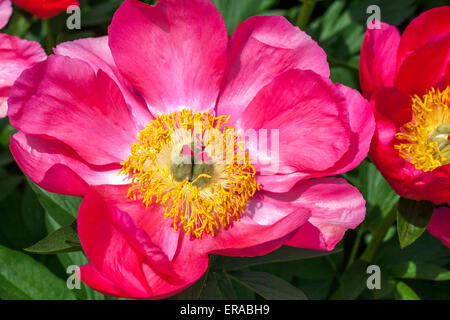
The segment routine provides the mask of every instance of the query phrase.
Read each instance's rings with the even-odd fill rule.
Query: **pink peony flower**
[[[135,0],[127,0],[115,14],[107,37],[86,39],[65,43],[56,48],[56,54],[23,73],[12,90],[9,113],[10,121],[19,131],[11,140],[11,150],[20,168],[35,182],[49,191],[84,197],[78,215],[78,229],[83,248],[90,261],[81,271],[81,279],[90,286],[108,295],[141,298],[160,298],[172,295],[191,286],[208,268],[208,254],[247,256],[263,255],[284,245],[323,250],[332,250],[347,230],[360,224],[365,214],[365,201],[357,190],[342,179],[329,177],[351,170],[366,157],[375,123],[368,102],[355,90],[331,82],[325,52],[306,34],[280,16],[255,16],[242,23],[229,39],[222,16],[209,0],[162,0],[154,7]],[[262,154],[259,146],[242,138],[249,129],[265,133],[270,149]],[[231,144],[220,142],[232,132],[231,161],[224,163],[216,153]],[[266,162],[275,163],[279,169],[267,174]]]
[[[12,6],[10,0],[0,0],[0,29],[1,29],[6,26],[12,13]]]
[[[404,197],[416,200],[427,200],[439,204],[450,201],[450,24],[450,6],[431,9],[423,13],[409,24],[401,37],[395,27],[382,23],[380,29],[367,30],[361,51],[360,70],[361,85],[364,95],[371,100],[376,120],[376,129],[370,151],[370,155],[374,163],[396,192]]]
[[[0,119],[6,116],[8,107],[7,102],[8,96],[12,85],[22,71],[32,66],[36,63],[46,59],[46,54],[37,42],[28,41],[4,34],[0,34]],[[11,2],[8,0],[0,0],[0,29],[6,25],[12,12]]]
[[[46,19],[55,16],[61,12],[65,11],[71,6],[79,6],[78,0],[12,0],[16,5],[30,12],[34,15],[42,19]]]

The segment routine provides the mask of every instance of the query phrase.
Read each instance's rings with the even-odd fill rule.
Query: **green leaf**
[[[41,188],[32,182],[31,180],[27,179],[31,187],[36,194],[41,204],[49,215],[51,215],[53,219],[61,225],[65,226],[71,224],[77,217],[78,209],[80,205],[82,199],[78,197],[69,196],[61,195],[49,192]]]
[[[10,140],[10,136],[18,132],[17,131],[13,126],[11,126],[8,122],[1,131],[0,136],[0,145],[7,149],[9,148]]]
[[[391,270],[389,271],[391,275],[398,278],[409,279],[417,279],[439,281],[445,281],[450,280],[450,270],[445,269],[439,266],[423,262],[417,261],[409,261],[393,266]]]
[[[21,231],[27,233],[27,238],[30,242],[26,246],[40,239],[46,235],[45,220],[45,213],[36,196],[32,189],[27,185],[25,185],[25,190],[19,190],[18,192],[21,194],[22,198],[20,202],[20,215],[23,221],[23,225]]]
[[[57,254],[58,258],[65,270],[70,266],[82,266],[90,263],[82,250],[77,252],[70,252]],[[105,298],[112,299],[111,297],[107,297],[99,292],[92,289],[82,282],[80,290],[74,290],[74,292],[79,299],[88,300],[105,300]],[[47,214],[46,219],[47,229],[49,233],[51,233],[63,227],[57,223],[51,216]]]
[[[250,266],[269,263],[293,261],[298,260],[315,258],[337,253],[343,250],[341,249],[337,249],[330,251],[322,251],[297,248],[286,246],[281,247],[281,248],[263,256],[259,256],[250,258],[246,257],[236,257],[216,256],[214,260],[212,260],[211,267],[212,270],[235,270]]]
[[[2,151],[4,152],[0,152],[0,167],[5,166],[13,162],[14,162],[14,158],[12,156],[10,151]]]
[[[208,277],[199,297],[200,300],[235,300],[237,297],[233,287],[229,278],[225,276],[223,272],[215,272],[209,271]]]
[[[345,19],[345,22],[340,19],[343,10],[345,6],[345,0],[337,0],[332,3],[329,7],[325,13],[321,18],[322,26],[322,30],[320,36],[320,40],[324,40],[334,35],[340,31],[348,25],[352,21]]]
[[[339,264],[341,252],[334,255],[315,258],[289,261],[289,263],[282,262],[259,265],[250,267],[252,271],[258,271],[267,272],[277,276],[291,283],[298,279],[303,279],[317,281],[333,279],[335,277],[336,273],[333,268],[332,264],[334,263]]]
[[[267,300],[307,300],[306,295],[301,290],[287,282],[271,274],[263,272],[243,271],[235,271],[237,272],[228,273],[228,276],[255,292]]]
[[[24,189],[17,189],[8,196],[7,198],[0,202],[1,221],[0,224],[0,244],[16,250],[21,250],[25,247],[27,247],[45,237],[46,233],[44,220],[45,214],[34,193],[27,184]]]
[[[227,27],[228,33],[232,33],[235,29],[239,23],[254,15],[255,15],[261,11],[266,10],[273,5],[274,1],[249,0],[211,0],[215,5],[222,15],[226,23]]]
[[[427,201],[417,201],[401,198],[399,204],[397,215],[397,230],[401,247],[403,248],[411,244],[421,236],[426,229],[434,210],[434,204]]]
[[[200,300],[223,300],[225,299],[220,289],[218,282],[219,278],[221,277],[219,273],[213,272],[209,272],[206,282],[205,282],[203,287],[198,298]]]
[[[446,301],[450,300],[450,281],[435,281],[421,280],[416,279],[412,280],[406,280],[407,284],[411,287],[418,296],[425,300],[446,300]]]
[[[416,294],[414,290],[405,283],[401,281],[396,282],[395,291],[395,295],[397,300],[421,300],[419,296]]]
[[[396,284],[396,280],[392,277],[388,275],[389,276],[385,276],[384,273],[381,277],[380,289],[371,290],[367,290],[372,293],[374,299],[381,299],[386,297],[387,296],[391,296],[395,288]]]
[[[169,299],[172,300],[233,300],[237,299],[236,292],[235,292],[230,280],[223,272],[216,272],[209,270],[200,279],[189,288],[174,296]]]
[[[6,29],[6,33],[10,35],[20,37],[24,36],[26,32],[27,32],[31,25],[31,23],[33,19],[30,19],[24,16],[23,13],[18,10],[14,10]]]
[[[179,293],[169,298],[169,300],[199,300],[207,284],[209,275],[209,272],[207,272],[196,282],[193,285]]]
[[[0,298],[8,300],[71,300],[76,299],[74,293],[69,290],[65,282],[61,279],[57,277],[44,266],[40,264],[26,254],[0,246]]]
[[[222,272],[220,273],[215,273],[216,275],[216,280],[222,296],[224,300],[236,300],[237,298],[237,294],[229,277],[228,277]]]
[[[78,251],[82,250],[81,244],[77,234],[76,225],[76,221],[74,223],[68,226],[63,227],[57,230],[50,234],[46,237],[32,246],[24,250],[28,252],[44,255]]]
[[[339,287],[333,294],[331,298],[335,300],[345,299],[350,300],[356,299],[367,287],[367,276],[368,278],[367,269],[370,263],[360,260],[356,260],[349,269],[345,271],[339,280]]]
[[[11,175],[4,178],[0,178],[0,201],[1,201],[9,196],[11,192],[13,192],[19,185],[23,180],[23,176],[19,175]]]
[[[383,218],[389,213],[398,201],[399,197],[392,189],[388,183],[374,165],[367,160],[366,160],[361,163],[359,167],[352,171],[343,175],[352,185],[356,186],[363,196],[366,201],[367,212],[366,217],[366,222],[372,229],[378,226]]]
[[[396,1],[388,0],[361,0],[354,6],[350,9],[352,18],[355,21],[361,24],[365,25],[368,18],[369,18],[370,14],[367,14],[367,10],[368,6],[373,5],[377,5],[381,10],[381,21],[397,26],[403,23],[407,19],[413,15],[417,5],[415,4],[416,0],[394,0]]]
[[[295,284],[302,288],[302,290],[305,294],[310,300],[326,300],[328,297],[330,291],[333,284],[333,279],[331,276],[328,280],[315,281],[304,279],[300,279],[296,280]]]
[[[411,245],[405,248],[401,248],[398,239],[394,238],[384,244],[380,249],[378,257],[373,261],[383,269],[391,267],[398,264],[410,261],[427,261],[428,263],[439,264],[436,262],[440,260],[444,261],[444,265],[448,263],[450,256],[450,250],[437,238],[426,232],[416,241]]]
[[[330,75],[331,80],[336,83],[340,83],[350,87],[353,88],[357,89],[359,85],[359,81],[357,73],[351,70],[350,71],[347,67],[335,66],[331,66],[335,63],[330,61],[331,68],[330,69],[331,74]]]

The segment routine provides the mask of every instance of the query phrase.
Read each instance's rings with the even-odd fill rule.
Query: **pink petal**
[[[140,255],[145,258],[145,264],[156,273],[157,273],[171,283],[178,284],[182,284],[183,282],[178,274],[175,272],[170,259],[160,247],[154,243],[152,241],[144,229],[137,228],[136,224],[132,217],[127,213],[115,207],[112,207],[108,210],[110,221],[118,231],[122,233],[128,242],[138,253]]]
[[[375,122],[370,104],[364,99],[358,91],[342,85],[338,84],[336,86],[346,98],[349,115],[349,123],[352,131],[349,149],[335,165],[324,172],[313,174],[312,172],[308,177],[318,177],[326,175],[330,176],[335,175],[349,171],[359,165],[361,161],[367,157],[375,127]],[[287,192],[304,176],[299,172],[289,174],[269,175],[259,175],[257,178],[260,183],[272,192]]]
[[[131,298],[133,297],[119,289],[108,277],[97,270],[95,266],[91,263],[80,267],[80,279],[89,286],[94,289],[106,295],[117,297],[122,297]]]
[[[164,218],[164,209],[156,204],[152,205],[147,209],[140,199],[136,200],[130,200],[126,198],[128,186],[100,186],[95,189],[108,204],[128,213],[134,220],[138,228],[146,231],[153,243],[159,246],[172,261],[180,258],[180,243],[184,242],[187,251],[191,246],[194,253],[206,255],[212,250],[234,250],[243,249],[282,239],[278,245],[274,247],[267,245],[264,249],[266,253],[282,245],[285,237],[304,223],[309,217],[308,211],[286,203],[280,203],[272,200],[270,194],[264,195],[262,193],[249,204],[250,210],[246,216],[227,230],[223,230],[215,237],[206,236],[202,239],[191,239],[178,232],[174,232],[172,221]],[[253,213],[252,208],[257,209]],[[183,273],[188,272],[184,269]]]
[[[450,179],[440,173],[426,172],[417,169],[408,161],[400,157],[399,152],[393,148],[396,143],[395,136],[400,126],[411,120],[411,107],[409,98],[399,90],[391,87],[387,87],[378,91],[374,100],[374,104],[376,123],[376,129],[373,140],[371,145],[370,156],[376,166],[397,193],[404,197],[416,200],[426,200],[434,202],[436,204],[440,204],[446,201],[450,198]]]
[[[0,29],[1,29],[6,26],[12,13],[12,8],[11,1],[9,0],[0,0]]]
[[[8,106],[7,102],[8,98],[6,97],[0,97],[0,118],[3,118],[7,116]]]
[[[410,173],[410,178],[406,180],[394,187],[395,191],[404,197],[419,201],[425,200],[430,201],[438,205],[442,204],[450,199],[450,180],[448,174],[444,176],[433,171],[424,173],[423,171],[415,169],[411,164]],[[410,180],[411,182],[407,184]]]
[[[378,121],[378,115],[390,121],[398,128],[411,121],[412,117],[412,110],[411,103],[412,101],[410,97],[402,92],[398,89],[393,87],[384,87],[376,94],[375,99],[374,108],[376,121]]]
[[[304,248],[323,250],[332,250],[335,246],[342,238],[346,230],[355,228],[364,220],[366,211],[364,199],[357,189],[349,184],[344,179],[330,178],[324,178],[305,181],[298,184],[289,193],[279,195],[279,198],[292,200],[298,205],[311,210],[312,215],[307,224],[300,228],[297,232],[287,243],[287,245]]]
[[[255,130],[260,136],[259,140],[265,139],[261,134],[260,129],[267,129],[267,140],[268,150],[267,155],[256,142],[248,144],[250,155],[254,160],[255,168],[263,175],[277,174],[285,175],[297,172],[303,174],[297,179],[319,176],[328,169],[333,167],[346,153],[350,145],[351,131],[345,97],[339,89],[327,79],[311,71],[291,70],[275,78],[273,82],[262,89],[243,112],[236,125],[244,133],[248,130]],[[279,130],[279,151],[272,146],[270,133],[272,129]],[[262,160],[273,163],[272,168],[269,170]],[[264,190],[272,190],[272,185],[263,185]]]
[[[450,207],[440,207],[435,210],[430,222],[427,228],[430,233],[435,236],[439,238],[446,246],[450,248]]]
[[[208,255],[198,249],[198,244],[187,237],[180,237],[176,254],[172,260],[172,262],[174,269],[177,274],[182,275],[186,282],[185,287],[178,286],[176,290],[166,295],[172,295],[185,289],[194,283],[207,271],[209,260]],[[160,281],[156,276],[152,280],[148,280],[151,285],[159,285]]]
[[[103,274],[121,290],[130,296],[137,298],[162,298],[175,294],[195,282],[206,270],[208,263],[208,256],[195,251],[190,242],[176,241],[178,245],[177,255],[170,262],[168,257],[143,229],[139,228],[132,217],[102,197],[94,188],[84,199],[80,208],[78,220],[79,236],[86,254],[98,271]],[[159,215],[158,218],[162,220],[163,216],[158,212],[154,213],[147,210],[147,215]],[[95,288],[106,291],[110,288],[108,283],[106,288]],[[134,201],[138,207],[140,202]],[[127,201],[124,194],[124,201]]]
[[[78,232],[84,251],[97,270],[104,274],[122,291],[133,297],[147,297],[152,295],[152,291],[145,279],[141,266],[142,259],[138,253],[128,242],[124,235],[111,223],[107,209],[107,204],[95,200],[89,193],[84,199],[79,209],[78,222]]]
[[[295,173],[285,174],[261,175],[257,175],[257,182],[264,186],[264,189],[272,192],[276,192],[280,193],[287,192],[300,180],[304,177],[304,174],[300,172],[293,172]]]
[[[17,163],[21,169],[30,179],[43,188],[51,192],[79,196],[83,196],[89,185],[114,184],[120,184],[129,183],[124,177],[117,174],[121,166],[94,166],[86,162],[77,155],[75,151],[60,141],[37,136],[29,135],[20,132],[11,137],[10,149]]]
[[[403,62],[408,55],[426,44],[430,39],[440,34],[450,32],[450,6],[444,6],[431,9],[422,13],[410,23],[408,25],[403,33],[398,52],[398,58],[399,62]]]
[[[126,159],[137,136],[137,130],[119,88],[107,74],[100,70],[96,75],[89,65],[80,60],[59,56],[50,56],[46,62],[41,62],[32,68],[25,71],[15,84],[11,92],[8,115],[13,126],[24,133],[36,135],[42,135],[57,139],[73,148],[83,159],[92,164],[99,165],[118,163]]]
[[[344,155],[334,166],[334,167],[328,170],[330,176],[344,173],[353,169],[356,167],[367,157],[375,128],[375,121],[371,106],[368,101],[364,99],[358,91],[342,85],[337,84],[337,86],[346,98],[349,115],[349,122],[352,133],[349,150]]]
[[[12,36],[5,34],[0,34],[0,114],[0,118],[6,117],[7,111],[7,100],[10,93],[10,90],[15,81],[24,70],[45,59],[46,55],[44,51],[37,42],[28,41]]]
[[[145,102],[140,95],[137,94],[129,81],[122,76],[115,63],[108,45],[108,36],[103,37],[79,39],[71,42],[65,42],[57,46],[54,50],[56,54],[80,59],[88,63],[96,73],[100,69],[110,76],[113,81],[118,85],[135,120],[138,125],[140,130],[144,128],[153,118]]]
[[[446,178],[450,180],[450,164],[446,164],[448,165],[444,165],[440,167],[439,167],[432,171],[433,175],[434,175]]]
[[[96,186],[96,192],[100,195],[102,199],[110,205],[116,207],[122,211],[127,213],[132,217],[135,222],[137,227],[147,232],[151,239],[151,241],[161,248],[168,257],[172,260],[176,253],[178,247],[179,237],[179,233],[175,232],[174,231],[172,222],[168,219],[163,219],[164,213],[163,208],[156,204],[153,205],[148,208],[143,204],[142,199],[138,198],[138,200],[131,200],[126,197],[130,186],[128,185],[114,185],[106,186]]]
[[[367,29],[361,49],[360,64],[360,74],[361,88],[363,93],[366,98],[370,98],[374,94],[376,90],[385,86],[392,86],[397,68],[397,50],[400,40],[400,34],[396,28],[385,23],[381,23],[381,29]]]
[[[308,221],[311,215],[310,211],[298,204],[287,199],[279,199],[276,194],[266,192],[259,192],[250,201],[247,206],[246,214],[238,222],[234,222],[229,228],[220,230],[218,234],[213,237],[207,236],[200,240],[196,239],[199,249],[211,253],[233,256],[247,256],[264,255],[280,247],[289,239],[295,231]]]
[[[213,253],[221,255],[236,257],[251,257],[262,256],[268,254],[273,251],[279,248],[288,242],[297,231],[298,229],[285,234],[282,237],[258,244],[242,248],[231,248],[218,250],[213,252]],[[307,220],[304,224],[308,224]]]
[[[107,239],[93,236],[99,232],[91,229],[104,228],[106,221],[98,221],[86,220],[87,216],[107,215],[116,227],[128,240],[129,245],[137,252],[141,252],[140,245],[135,236],[137,232],[132,226],[146,232],[152,243],[159,247],[170,260],[176,273],[185,280],[185,284],[190,284],[197,280],[206,269],[208,262],[208,252],[232,255],[247,255],[251,256],[265,254],[279,247],[301,226],[307,221],[310,215],[308,210],[286,201],[274,200],[270,193],[262,193],[249,204],[249,211],[240,222],[235,222],[228,230],[222,230],[214,237],[206,235],[203,239],[194,239],[179,232],[175,232],[169,219],[164,220],[164,210],[157,205],[153,205],[146,209],[141,200],[130,200],[126,198],[127,186],[101,186],[96,188],[95,192],[90,192],[83,202],[79,217],[80,239],[90,248],[85,248],[87,255],[96,266],[104,255],[105,249],[101,248],[102,243],[107,243]],[[160,274],[156,276],[150,264],[142,264],[142,269],[154,295],[163,294],[162,290],[175,289],[174,283],[168,283],[166,278]],[[134,224],[125,218],[124,211],[133,219]],[[117,219],[117,209],[121,212],[122,218]],[[81,232],[81,228],[85,228],[91,235]],[[122,268],[134,268],[134,266],[127,266],[125,261]],[[109,279],[114,276],[108,273]],[[93,245],[89,241],[99,243]],[[122,262],[114,261],[117,265]]]
[[[408,56],[401,65],[394,83],[396,87],[400,89],[405,93],[409,95],[413,95],[416,94],[420,96],[426,93],[430,88],[438,85],[444,79],[447,66],[450,61],[450,32],[432,38],[427,44]]]
[[[109,41],[112,53],[116,63],[120,70],[144,97],[150,106],[153,114],[166,113],[183,108],[189,108],[197,110],[208,110],[215,106],[226,63],[227,34],[225,24],[220,14],[211,2],[206,0],[159,0],[156,6],[151,6],[135,0],[126,0],[116,13],[109,29]]]
[[[145,232],[150,239],[157,247],[161,249],[171,262],[174,271],[176,275],[180,275],[184,280],[184,285],[172,277],[169,287],[166,277],[154,273],[149,263],[143,262],[142,267],[147,281],[149,285],[155,293],[162,294],[161,290],[165,291],[164,296],[172,295],[182,290],[196,281],[207,269],[209,260],[207,254],[200,250],[196,241],[192,241],[189,237],[185,237],[179,232],[174,231],[171,219],[164,219],[164,209],[160,206],[156,204],[150,206],[146,208],[141,199],[135,200],[131,200],[126,198],[129,186],[100,186],[96,188],[97,194],[101,196],[102,200],[107,203],[109,210],[114,207],[127,213],[133,220],[137,228]]]
[[[293,26],[284,18],[280,16],[254,16],[240,24],[232,35],[228,51],[229,60],[227,65],[223,89],[220,96],[217,110],[219,114],[228,115],[233,115],[232,119],[236,120],[239,115],[263,87],[271,83],[273,79],[288,70],[293,69],[311,70],[325,77],[329,77],[329,68],[324,50],[305,33],[298,28]]]

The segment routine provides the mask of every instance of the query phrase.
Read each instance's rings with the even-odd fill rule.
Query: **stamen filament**
[[[195,112],[186,109],[170,114],[157,116],[138,136],[138,142],[131,147],[131,155],[122,164],[121,174],[130,175],[132,184],[126,197],[135,200],[140,200],[148,207],[154,202],[164,207],[164,218],[172,219],[175,232],[182,226],[185,233],[201,239],[205,233],[213,236],[222,228],[226,228],[234,221],[238,221],[245,212],[248,201],[261,188],[256,181],[256,170],[250,163],[249,157],[245,150],[245,143],[235,133],[235,129],[226,125],[231,116],[215,116],[208,112]],[[203,153],[199,158],[206,162],[180,162],[180,154],[186,157],[185,146],[195,146],[193,137],[205,138],[198,150],[193,147],[194,151]],[[233,156],[224,163],[219,155],[227,154],[230,140],[223,138],[231,134]],[[221,134],[209,136],[208,129]],[[178,179],[171,170],[178,170]],[[198,155],[194,153],[192,160]]]
[[[422,98],[416,95],[412,99],[412,110],[413,114],[411,122],[404,125],[396,135],[396,139],[400,142],[394,146],[399,152],[400,156],[409,161],[418,169],[426,172],[431,171],[439,167],[450,163],[450,144],[448,143],[450,131],[450,85],[445,90],[441,91],[433,88],[426,93]]]

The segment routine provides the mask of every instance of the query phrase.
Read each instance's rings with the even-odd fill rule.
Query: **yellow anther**
[[[450,163],[450,145],[449,141],[450,129],[450,86],[447,86],[443,91],[431,89],[421,98],[416,95],[412,99],[412,120],[401,128],[395,138],[400,142],[394,146],[399,152],[400,156],[409,161],[418,169],[426,172],[431,171],[439,167]]]

